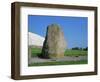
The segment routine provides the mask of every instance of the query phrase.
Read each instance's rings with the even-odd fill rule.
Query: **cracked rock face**
[[[64,57],[64,53],[66,48],[66,43],[63,32],[60,27],[60,26],[56,24],[52,24],[48,26],[47,29],[46,35],[42,50],[42,55],[41,53],[42,57],[47,58],[52,58],[50,59],[56,58],[60,58]]]

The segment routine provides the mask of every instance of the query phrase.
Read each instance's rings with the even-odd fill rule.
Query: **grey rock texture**
[[[56,58],[60,58],[64,57],[64,53],[67,46],[66,43],[63,32],[58,24],[52,24],[48,26],[47,29],[46,35],[42,50],[42,55],[41,53],[42,57],[47,58],[53,58],[51,59]]]

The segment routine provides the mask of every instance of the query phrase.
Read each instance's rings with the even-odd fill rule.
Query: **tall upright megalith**
[[[60,27],[60,26],[56,24],[52,24],[48,26],[47,29],[46,35],[42,50],[42,57],[47,58],[60,58],[64,57],[64,53],[66,48],[66,43],[63,32]]]

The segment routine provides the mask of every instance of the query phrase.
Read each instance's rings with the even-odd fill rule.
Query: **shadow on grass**
[[[33,57],[37,57],[43,59],[51,59],[46,55],[41,54],[43,53],[33,53],[37,55],[32,56],[34,55],[31,56]]]
[[[42,59],[50,59],[48,56],[41,53],[38,53],[37,56],[38,57]]]

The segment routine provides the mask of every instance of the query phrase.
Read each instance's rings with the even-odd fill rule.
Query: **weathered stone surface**
[[[60,27],[60,26],[56,24],[52,24],[47,27],[47,31],[45,39],[42,50],[42,57],[47,58],[60,58],[64,57],[64,53],[66,48],[66,43],[63,32]]]

